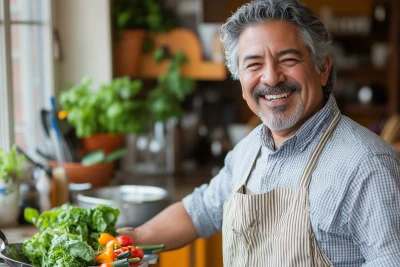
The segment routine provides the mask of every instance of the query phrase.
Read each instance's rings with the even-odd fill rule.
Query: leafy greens
[[[25,161],[25,157],[18,154],[17,148],[14,144],[8,153],[4,150],[0,148],[0,179],[6,181],[4,182],[14,181],[18,179],[22,179],[23,165]]]
[[[115,224],[119,215],[119,210],[115,208],[100,205],[89,209],[77,207],[67,204],[44,212],[40,216],[37,210],[29,208],[25,209],[24,215],[26,220],[32,223],[41,231],[23,243],[23,254],[28,257],[31,263],[36,266],[48,267],[52,266],[61,267],[73,266],[80,267],[85,267],[95,263],[95,256],[93,250],[99,248],[99,244],[97,240],[101,233],[107,232],[115,236],[116,230]]]

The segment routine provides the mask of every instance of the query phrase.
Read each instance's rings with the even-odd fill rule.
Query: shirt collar
[[[337,112],[340,112],[335,100],[334,96],[330,94],[326,103],[324,107],[303,124],[299,130],[291,137],[283,142],[280,149],[294,143],[294,146],[301,151],[305,149],[323,130],[329,123]],[[270,129],[264,125],[260,129],[259,135],[261,139],[261,144],[270,150],[275,151],[275,147],[273,138]]]

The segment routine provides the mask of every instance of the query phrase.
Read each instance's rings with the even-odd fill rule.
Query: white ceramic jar
[[[7,181],[0,179],[0,227],[13,226],[17,225],[17,221],[19,213],[19,182],[15,182],[12,178]]]

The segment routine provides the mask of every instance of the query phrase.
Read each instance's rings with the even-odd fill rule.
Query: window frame
[[[14,130],[13,101],[12,78],[11,42],[11,30],[10,11],[9,0],[0,0],[0,15],[2,19],[0,19],[0,65],[0,95],[5,97],[0,97],[0,148],[8,150],[14,142]]]
[[[43,0],[44,12],[46,12],[46,20],[37,19],[31,20],[12,20],[10,12],[10,0],[0,0],[0,90],[0,96],[5,96],[0,98],[0,148],[9,150],[15,141],[16,126],[14,120],[14,106],[13,85],[12,56],[11,29],[13,25],[17,25],[38,26],[42,27],[44,42],[43,40],[45,54],[43,59],[45,77],[43,79],[44,89],[42,98],[48,99],[55,94],[54,56],[53,45],[54,45],[53,30],[54,25],[53,18],[53,10],[54,6],[52,0]],[[29,146],[28,153],[35,154],[34,149],[37,145],[34,137],[29,136],[27,142]],[[25,105],[31,106],[29,97],[25,96],[22,102]],[[31,123],[26,123],[28,128],[39,127]],[[49,107],[49,104],[42,107],[43,108]],[[28,116],[35,116],[32,113]],[[32,106],[29,110],[33,110]]]

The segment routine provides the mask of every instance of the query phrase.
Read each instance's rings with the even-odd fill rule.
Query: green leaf
[[[109,108],[106,113],[106,114],[109,119],[113,119],[116,118],[124,112],[123,107],[121,103],[113,103]]]
[[[33,224],[39,217],[39,211],[33,208],[25,208],[24,211],[24,219],[28,222]]]
[[[81,164],[85,166],[97,164],[103,162],[105,158],[105,155],[103,151],[101,150],[97,150],[87,154],[82,158],[81,163]]]
[[[11,181],[20,180],[24,177],[22,177],[23,167],[23,163],[26,161],[24,156],[23,155],[19,155],[17,148],[14,144],[10,150],[11,151],[7,152],[1,148],[0,149],[0,179],[5,181],[7,182],[11,180]]]
[[[165,49],[161,48],[159,48],[154,52],[153,57],[153,59],[158,63],[165,59],[167,54],[166,53]]]
[[[122,29],[126,27],[127,24],[128,26],[129,21],[132,17],[132,13],[134,13],[130,10],[125,10],[118,14],[117,19],[117,27]]]
[[[70,240],[63,246],[65,246],[74,258],[80,258],[88,262],[92,261],[95,256],[94,253],[93,249],[85,243],[77,240]]]
[[[127,149],[126,148],[122,148],[112,152],[105,157],[104,162],[111,162],[116,160],[122,157],[127,153]]]

